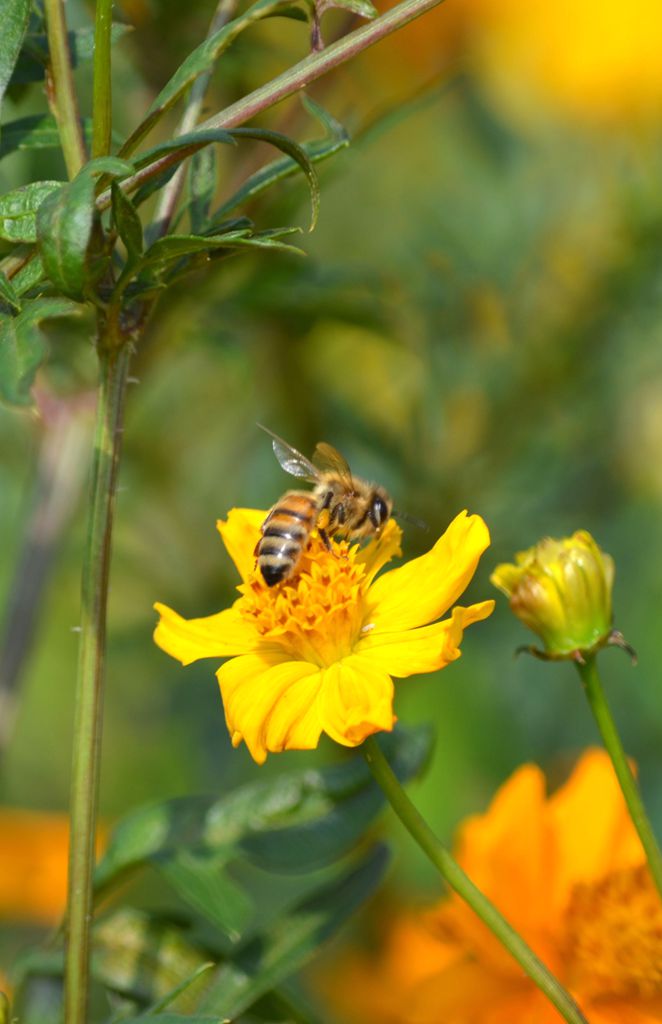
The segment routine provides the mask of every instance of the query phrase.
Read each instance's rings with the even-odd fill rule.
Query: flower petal
[[[379,536],[374,538],[357,551],[355,562],[365,566],[365,572],[364,585],[370,583],[384,565],[394,557],[401,555],[401,548],[402,530],[394,519],[390,519],[385,526]]]
[[[369,658],[371,664],[398,678],[438,670],[460,657],[459,647],[465,628],[474,622],[487,618],[494,608],[494,600],[489,600],[467,607],[455,607],[450,618],[427,626],[394,632],[379,632],[375,630],[365,634],[355,649],[356,653]]]
[[[281,650],[274,649],[269,652],[247,655],[230,660],[218,670],[217,675],[223,700],[227,725],[235,747],[243,740],[257,764],[264,763],[268,751],[276,752],[286,749],[313,749],[317,746],[322,729],[318,713],[318,696],[321,684],[321,677],[319,667],[304,661],[292,661],[291,656]]]
[[[240,615],[235,605],[214,615],[197,619],[187,620],[165,605],[157,602],[154,606],[161,617],[153,635],[155,643],[164,651],[187,665],[201,658],[216,657],[230,657],[256,650],[263,643],[254,626]]]
[[[369,591],[369,600],[373,610],[368,618],[381,631],[411,629],[437,620],[457,599],[467,586],[475,571],[480,556],[490,543],[488,528],[480,516],[474,515],[468,516],[465,510],[456,517],[442,536],[428,553],[384,574],[375,581]]]
[[[217,520],[217,527],[227,550],[235,564],[244,583],[253,573],[256,561],[255,554],[255,548],[260,538],[260,528],[269,512],[251,509],[236,508],[229,511],[227,520]]]
[[[350,747],[358,745],[368,736],[378,731],[391,731],[396,720],[393,711],[393,682],[389,675],[362,655],[351,655],[327,667],[323,672],[319,703],[320,721],[325,732],[337,742]]]

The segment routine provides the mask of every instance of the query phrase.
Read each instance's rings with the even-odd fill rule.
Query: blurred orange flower
[[[522,766],[497,793],[486,813],[466,820],[460,832],[457,857],[475,883],[488,895],[575,997],[591,1024],[651,1024],[662,1021],[662,908],[606,753],[593,749],[582,757],[569,780],[552,797],[546,797],[544,775],[535,765]],[[342,1019],[360,1024],[536,1024],[557,1024],[563,1019],[528,979],[469,908],[453,895],[428,911],[407,911],[393,917],[377,952],[347,953],[322,984]]]
[[[28,922],[47,926],[57,923],[65,907],[67,882],[69,821],[66,814],[33,811],[9,807],[0,807],[0,919]]]

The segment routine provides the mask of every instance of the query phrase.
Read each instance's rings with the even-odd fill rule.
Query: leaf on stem
[[[0,108],[6,90],[11,79],[14,68],[19,56],[28,24],[31,4],[31,0],[3,0],[2,9],[2,31],[0,35]]]
[[[35,242],[37,238],[36,217],[38,209],[45,198],[61,188],[63,183],[59,181],[38,181],[22,186],[0,197],[0,238],[15,242]]]
[[[45,76],[49,56],[48,49],[48,40],[45,34],[30,32],[25,36],[22,49],[12,73],[10,84],[25,84],[43,80]],[[93,59],[94,53],[94,29],[87,27],[68,32],[67,36],[72,65],[74,68],[83,62]],[[115,42],[133,29],[130,25],[115,23],[111,29],[111,42]]]
[[[0,272],[0,298],[8,305],[12,308],[17,311],[21,308],[20,298],[16,291],[14,286],[4,273]]]
[[[36,372],[46,356],[48,349],[47,344],[39,328],[40,322],[48,318],[69,315],[77,310],[73,302],[58,298],[38,298],[25,305],[17,316],[0,316],[0,398],[11,405],[28,406],[32,404],[30,392]]]
[[[0,159],[8,154],[17,150],[32,149],[60,148],[60,139],[56,121],[52,115],[34,115],[9,122],[2,127],[2,134],[0,138]],[[92,118],[84,118],[82,123],[85,141],[89,144],[92,137]]]
[[[319,183],[313,163],[304,148],[289,137],[279,132],[265,129],[253,128],[236,128],[230,130],[230,134],[236,138],[247,138],[268,143],[285,153],[301,168],[305,175],[309,184],[311,199],[311,221],[309,231],[313,230],[316,224],[319,210],[320,194]]]
[[[188,177],[189,198],[188,209],[191,232],[198,235],[208,227],[211,207],[217,184],[217,162],[215,150],[211,147],[206,147],[193,155],[190,163]]]
[[[133,172],[133,165],[114,157],[101,157],[89,162],[72,181],[47,197],[39,208],[37,215],[37,235],[39,250],[46,274],[59,291],[72,298],[82,298],[105,269],[98,253],[92,251],[93,227],[99,221],[95,203],[94,175],[99,174],[125,176]]]
[[[126,141],[120,152],[121,156],[130,155],[163,115],[172,107],[189,88],[198,76],[212,67],[216,61],[239,34],[254,23],[262,19],[292,8],[292,0],[258,0],[244,12],[207,38],[194,50],[190,53],[152,103],[146,117],[137,127]]]
[[[143,249],[143,235],[142,224],[133,204],[130,199],[118,184],[114,180],[111,184],[111,202],[113,221],[120,237],[126,248],[129,262],[135,262],[141,254]]]

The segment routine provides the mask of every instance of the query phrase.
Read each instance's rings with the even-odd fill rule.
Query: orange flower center
[[[243,596],[238,605],[241,614],[253,624],[262,637],[282,645],[296,659],[303,659],[325,667],[350,654],[360,635],[364,617],[365,565],[357,558],[358,546],[349,546],[346,541],[332,543],[332,551],[328,550],[314,531],[309,543],[293,575],[283,583],[268,588],[258,570],[248,582],[238,588]]]
[[[567,940],[566,956],[573,986],[588,995],[649,996],[662,994],[662,906],[647,866],[612,872],[599,883],[578,885],[574,888],[566,914]]]

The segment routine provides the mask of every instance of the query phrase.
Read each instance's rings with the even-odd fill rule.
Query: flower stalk
[[[626,755],[610,709],[605,696],[594,655],[590,655],[576,664],[591,709],[620,785],[627,807],[644,849],[652,877],[662,897],[662,854],[643,804],[637,783]]]
[[[126,343],[116,346],[105,345],[103,337],[99,346],[100,380],[94,447],[88,531],[82,578],[80,640],[75,709],[71,795],[71,830],[68,887],[67,938],[65,969],[65,1019],[68,1024],[86,1024],[87,1014],[91,922],[93,906],[92,887],[102,728],[104,656],[112,521],[121,439],[124,401],[131,347]]]
[[[570,995],[485,895],[478,889],[435,835],[409,798],[392,770],[374,737],[370,736],[364,743],[362,749],[371,772],[402,823],[451,888],[465,901],[513,957],[524,971],[556,1008],[568,1024],[587,1024],[586,1018]]]
[[[73,179],[87,160],[86,148],[82,132],[77,99],[74,84],[67,34],[67,28],[62,0],[45,0],[44,5],[46,20],[50,60],[50,73],[47,90],[49,102],[56,119],[68,175]]]
[[[111,49],[112,12],[112,0],[97,0],[95,14],[94,56],[93,101],[92,158],[108,155],[111,145],[112,114]]]

